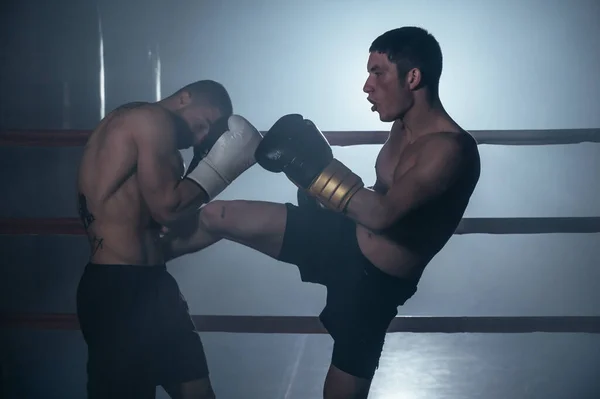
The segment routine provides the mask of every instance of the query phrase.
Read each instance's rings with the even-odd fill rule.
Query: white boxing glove
[[[222,133],[218,140],[213,144],[210,150],[194,169],[187,172],[186,178],[192,180],[202,187],[211,200],[217,196],[240,175],[256,163],[254,153],[262,138],[261,133],[250,123],[244,118],[238,115],[233,115],[228,118],[227,123],[228,130]]]

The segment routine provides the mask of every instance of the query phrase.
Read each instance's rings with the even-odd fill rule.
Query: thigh
[[[323,324],[333,338],[334,342],[331,364],[340,371],[357,378],[370,380],[378,367],[381,354],[383,347],[388,326],[397,313],[397,309],[390,306],[383,308],[360,302],[360,293],[356,290],[355,297],[329,298],[320,318]],[[329,291],[328,297],[332,296]]]
[[[337,272],[338,268],[343,267],[345,253],[349,246],[348,237],[355,233],[355,224],[341,215],[322,208],[307,206],[297,206],[286,203],[287,216],[282,248],[278,257],[280,261],[297,265],[303,281],[317,283],[329,286],[333,279],[345,279],[344,275]]]
[[[125,320],[124,312],[120,315],[115,311],[112,318],[106,314],[98,314],[98,319],[94,321],[94,326],[87,325],[86,329],[88,354],[87,369],[89,398],[119,398],[123,397],[140,398],[154,398],[156,383],[152,366],[155,347],[152,339],[147,333],[152,327],[133,314],[131,320]],[[138,328],[138,324],[147,328]]]
[[[396,315],[398,307],[414,294],[416,287],[413,282],[387,275],[368,262],[365,258],[356,257],[355,268],[359,272],[354,275],[354,279],[349,279],[343,284],[337,285],[335,291],[328,287],[328,297],[326,306],[320,316],[322,322],[334,340],[334,346],[332,358],[332,365],[338,369],[358,378],[371,379],[377,369],[389,325]],[[346,265],[352,265],[350,258]]]
[[[119,397],[145,398],[154,396],[156,385],[156,373],[154,368],[157,350],[156,342],[158,302],[157,294],[162,276],[167,270],[161,267],[145,268],[123,265],[93,265],[88,267],[79,285],[77,299],[77,310],[81,327],[88,349],[88,390],[90,398]]]
[[[148,399],[154,399],[156,390],[156,384],[151,372],[147,367],[148,361],[143,352],[139,352],[135,348],[115,347],[109,344],[104,346],[96,344],[88,348],[87,374],[88,374],[87,389],[88,399],[119,399],[123,398]]]
[[[157,328],[158,335],[155,344],[154,368],[157,374],[157,383],[165,387],[176,387],[182,384],[207,379],[209,374],[205,351],[190,314],[187,302],[180,291],[177,283],[171,275],[167,275],[161,287],[161,297],[157,323],[161,327]]]
[[[98,307],[96,317],[88,314],[84,329],[88,350],[87,372],[88,380],[87,386],[89,399],[118,398],[154,398],[156,385],[150,365],[152,347],[151,341],[140,326],[145,326],[144,321],[124,303],[121,309],[109,308],[102,309]]]

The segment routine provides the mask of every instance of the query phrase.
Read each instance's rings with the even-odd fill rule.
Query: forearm
[[[358,223],[373,231],[384,229],[387,216],[384,197],[372,190],[364,187],[363,180],[349,168],[334,158],[330,163],[313,182],[308,189],[309,193],[314,196],[326,207],[337,212],[341,212]]]
[[[184,178],[176,184],[168,198],[168,204],[160,211],[155,215],[155,219],[161,224],[168,227],[172,226],[181,220],[193,216],[203,204],[207,203],[209,199],[204,189],[197,182]]]
[[[389,223],[383,196],[367,188],[361,188],[350,200],[345,210],[345,215],[359,224],[374,232],[378,232],[386,228]]]
[[[334,159],[326,169],[316,178],[307,191],[326,207],[334,211],[342,213],[359,224],[374,232],[379,232],[390,226],[392,217],[386,198],[369,188],[365,188],[361,178],[340,162]]]
[[[168,234],[161,238],[161,243],[166,262],[185,255],[197,252],[221,240],[221,238],[208,232],[200,222],[193,233],[183,235],[176,232],[169,232]]]

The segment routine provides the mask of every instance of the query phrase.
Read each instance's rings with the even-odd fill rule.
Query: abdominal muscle
[[[89,234],[92,254],[89,260],[93,263],[102,264],[120,264],[146,266],[154,266],[164,264],[164,259],[160,245],[159,229],[141,229],[125,224],[98,223]]]
[[[400,278],[410,278],[421,273],[427,262],[423,257],[418,255],[406,248],[382,236],[377,235],[371,232],[363,226],[357,225],[356,232],[358,244],[362,253],[372,264],[385,273]]]
[[[96,193],[88,199],[92,206],[90,211],[94,216],[94,221],[90,223],[87,230],[91,253],[90,261],[99,264],[120,264],[146,266],[160,265],[164,263],[164,257],[160,242],[160,226],[154,222],[140,193],[135,172],[111,195],[105,196],[104,200],[99,199],[100,195]]]

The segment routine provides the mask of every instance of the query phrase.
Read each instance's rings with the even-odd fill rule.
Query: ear
[[[192,100],[191,93],[185,90],[184,90],[179,94],[178,99],[178,104],[182,107],[183,107],[191,103]]]
[[[421,85],[422,81],[422,75],[420,69],[416,68],[413,68],[407,73],[406,78],[406,83],[408,87],[410,90],[414,90],[418,89]]]

